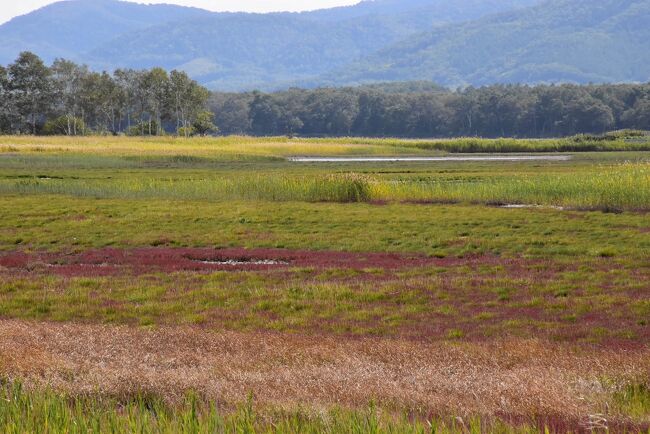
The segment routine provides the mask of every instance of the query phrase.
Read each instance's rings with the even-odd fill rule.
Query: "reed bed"
[[[402,141],[403,145],[378,141],[374,143],[353,143],[346,140],[326,140],[292,139],[285,137],[253,137],[237,136],[206,138],[193,138],[189,139],[170,137],[138,138],[128,137],[43,137],[21,136],[0,136],[0,153],[37,154],[84,154],[110,156],[163,156],[184,155],[209,157],[229,160],[252,157],[263,158],[305,155],[342,156],[351,155],[377,155],[414,154],[437,155],[441,152],[422,149],[414,146],[408,141]]]
[[[466,420],[460,418],[436,419],[415,419],[407,415],[397,416],[382,411],[373,406],[357,411],[338,409],[319,412],[270,410],[256,410],[251,400],[241,405],[234,411],[222,412],[212,403],[198,399],[195,395],[189,394],[182,405],[168,406],[159,397],[142,395],[124,401],[103,397],[72,398],[47,389],[39,391],[26,391],[20,383],[6,382],[0,388],[0,431],[9,434],[20,434],[28,432],[59,433],[114,433],[118,432],[143,433],[276,433],[395,433],[414,434],[435,433],[448,434],[469,431],[473,433],[492,432],[519,434],[537,433],[541,430],[533,425],[511,425],[499,420],[483,420],[477,417]]]
[[[192,138],[188,139],[170,136],[145,138],[129,137],[66,137],[0,136],[0,152],[31,153],[64,152],[109,155],[171,155],[181,153],[191,155],[214,156],[253,155],[271,157],[282,157],[302,155],[340,156],[349,155],[390,155],[403,154],[426,155],[446,153],[516,153],[555,152],[613,152],[650,151],[650,136],[643,134],[629,136],[623,132],[599,136],[579,136],[564,138],[538,139],[525,139],[505,138],[487,139],[474,137],[464,138],[438,139],[362,138],[358,137],[324,138],[257,137],[239,136]]]
[[[650,163],[626,163],[617,165],[596,167],[588,171],[554,174],[544,173],[475,179],[449,180],[441,177],[421,181],[410,179],[390,179],[354,173],[295,175],[276,173],[250,175],[176,179],[172,178],[124,178],[95,180],[89,179],[42,179],[38,178],[4,179],[0,181],[0,194],[60,194],[81,197],[142,199],[149,198],[220,201],[237,200],[332,202],[406,201],[440,203],[472,203],[494,205],[554,206],[575,209],[615,211],[632,210],[642,211],[650,210]]]
[[[155,178],[147,179],[92,180],[80,179],[36,179],[2,180],[0,184],[0,192],[4,194],[60,194],[81,197],[112,198],[156,198],[186,200],[213,200],[217,201],[238,200],[291,201],[320,202],[366,202],[371,200],[371,186],[369,178],[352,174],[347,175],[329,175],[309,177],[275,175],[261,176],[243,176],[239,178],[187,179],[180,180]]]
[[[499,205],[547,206],[589,210],[650,210],[650,163],[627,163],[620,165],[605,167],[597,167],[589,172],[556,174],[539,174],[523,176],[501,177],[473,182],[427,182],[397,181],[391,184],[383,183],[376,183],[372,196],[378,200],[392,200],[446,202],[464,202]]]
[[[408,139],[386,138],[379,139],[354,137],[344,138],[310,139],[309,143],[332,143],[337,144],[346,143],[354,145],[367,145],[397,147],[405,147],[427,151],[436,151],[450,153],[538,153],[561,152],[610,152],[633,151],[650,151],[650,137],[645,135],[628,139],[625,135],[613,134],[606,136],[580,136],[552,139],[527,139],[505,138],[488,139],[474,137],[443,139]]]

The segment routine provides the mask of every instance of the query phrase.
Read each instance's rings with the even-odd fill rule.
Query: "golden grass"
[[[650,151],[650,140],[632,141],[614,135],[604,140],[584,136],[552,139],[517,139],[509,138],[487,139],[472,137],[468,138],[430,139],[367,138],[359,137],[319,138],[258,137],[242,136],[183,138],[173,136],[151,137],[100,136],[71,137],[65,136],[0,136],[0,152],[78,152],[103,155],[174,155],[180,153],[185,155],[208,156],[249,155],[273,157],[282,156],[311,155],[331,156],[336,155],[378,155],[464,153],[591,152],[602,151]]]
[[[209,157],[247,156],[270,157],[279,157],[309,155],[333,156],[338,155],[385,155],[408,154],[435,154],[441,152],[423,150],[411,145],[407,140],[397,145],[391,143],[349,143],[340,140],[324,141],[316,140],[290,139],[286,137],[265,137],[261,138],[242,136],[200,138],[154,137],[150,138],[130,137],[105,137],[97,136],[77,137],[55,136],[40,137],[28,136],[0,136],[0,153],[76,153],[100,155],[138,156],[155,155],[179,155]]]
[[[509,416],[522,419],[543,416],[588,422],[591,415],[604,412],[615,395],[628,384],[647,384],[650,374],[650,347],[624,351],[601,348],[578,347],[538,340],[515,339],[465,344],[438,343],[432,344],[396,339],[339,339],[331,337],[305,337],[294,335],[230,332],[209,332],[189,327],[148,330],[127,327],[42,323],[2,320],[0,324],[0,376],[21,381],[29,388],[47,387],[74,395],[109,395],[113,397],[126,397],[141,393],[158,394],[171,402],[181,400],[190,389],[229,408],[245,401],[252,392],[258,405],[289,409],[325,410],[337,405],[354,408],[365,408],[371,398],[382,407],[431,415],[490,416]],[[610,421],[624,418],[611,407]],[[650,415],[641,415],[634,422],[649,423]]]

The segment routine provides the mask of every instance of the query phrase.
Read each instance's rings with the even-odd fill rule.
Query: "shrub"
[[[45,135],[56,135],[79,136],[84,135],[90,131],[87,131],[85,123],[82,119],[75,117],[62,116],[48,121],[44,124],[42,132]]]
[[[189,127],[179,127],[177,130],[177,135],[180,137],[192,137],[195,135],[195,131],[193,127],[191,126]]]
[[[149,121],[144,121],[132,126],[126,130],[126,136],[153,136],[164,135],[164,131],[158,127],[158,123],[154,120]]]
[[[338,174],[328,175],[316,180],[309,190],[309,197],[315,201],[346,202],[369,202],[372,198],[372,188],[373,179],[367,176],[353,173],[347,174]]]
[[[210,133],[218,133],[219,131],[218,127],[213,123],[214,114],[209,111],[203,111],[198,114],[196,118],[192,124],[192,130],[197,134],[201,136],[205,136]]]

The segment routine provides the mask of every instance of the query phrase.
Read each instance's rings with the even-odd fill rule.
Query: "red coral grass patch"
[[[88,250],[80,253],[58,253],[42,252],[28,253],[17,251],[0,255],[0,266],[14,270],[33,271],[37,269],[64,276],[90,275],[95,276],[112,275],[128,271],[138,275],[151,272],[204,271],[229,270],[234,271],[254,271],[293,267],[336,268],[361,270],[371,268],[392,270],[426,266],[446,266],[455,265],[462,260],[431,258],[425,256],[390,253],[362,253],[307,251],[298,250],[229,248],[225,249],[149,247],[145,248],[125,249],[108,248]]]

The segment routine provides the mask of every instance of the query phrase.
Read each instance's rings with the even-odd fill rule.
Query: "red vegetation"
[[[53,253],[45,252],[27,253],[18,251],[0,255],[0,266],[15,270],[32,271],[45,270],[49,273],[67,276],[93,276],[112,275],[128,271],[135,274],[142,274],[151,272],[204,271],[227,270],[233,271],[250,270],[264,270],[291,267],[362,269],[368,268],[397,269],[426,266],[427,265],[447,266],[457,264],[459,259],[441,259],[422,256],[385,253],[322,252],[274,249],[255,249],[231,248],[225,249],[148,247],[150,248],[122,249],[109,248],[89,250],[79,253]]]
[[[407,340],[376,338],[344,339],[335,336],[242,332],[211,332],[193,327],[163,327],[147,330],[135,327],[0,320],[0,375],[12,380],[19,380],[28,388],[45,387],[77,396],[97,394],[127,399],[142,393],[161,397],[173,403],[192,390],[226,408],[232,408],[245,401],[253,390],[256,406],[289,409],[303,408],[326,409],[332,406],[355,408],[367,406],[370,397],[380,406],[426,416],[457,415],[466,419],[476,415],[525,423],[535,420],[550,426],[552,432],[594,432],[590,423],[595,415],[607,411],[608,432],[646,432],[650,418],[642,415],[631,421],[614,403],[613,394],[627,384],[646,385],[650,369],[650,347],[627,351],[585,347],[539,339],[509,338],[474,343],[412,342]]]

